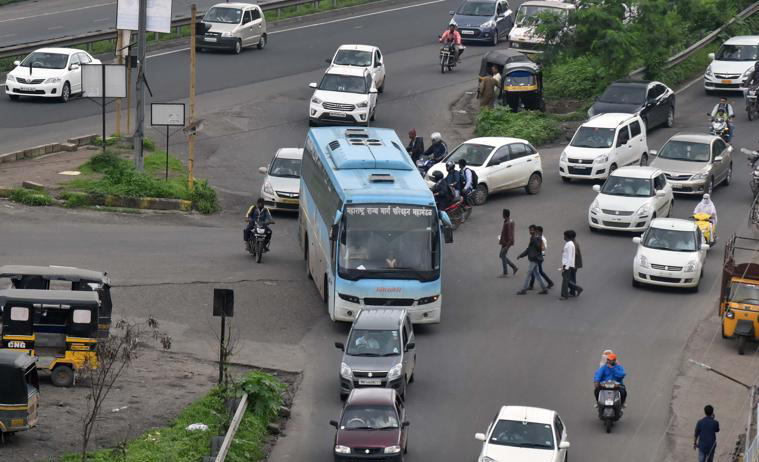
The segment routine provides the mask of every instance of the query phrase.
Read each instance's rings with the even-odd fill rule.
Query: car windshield
[[[759,285],[749,284],[737,282],[733,282],[730,288],[729,300],[736,303],[759,304]]]
[[[588,148],[610,148],[614,140],[615,129],[611,128],[602,128],[581,126],[578,130],[570,143],[570,146]]]
[[[715,59],[722,61],[754,61],[759,60],[759,46],[753,45],[730,45],[724,44],[719,50]]]
[[[398,416],[394,408],[390,406],[372,406],[348,405],[343,412],[340,424],[341,429],[346,430],[378,430],[395,429],[399,428],[399,421]]]
[[[461,5],[456,13],[459,15],[472,16],[484,16],[489,17],[494,15],[495,11],[495,2],[487,2],[471,1],[467,1]]]
[[[532,26],[538,24],[540,21],[539,15],[547,13],[565,16],[566,14],[565,10],[557,8],[553,8],[545,6],[527,5],[522,5],[517,12],[516,20],[516,24],[520,26]]]
[[[439,234],[436,216],[432,207],[403,205],[380,204],[347,207],[339,242],[339,276],[351,280],[370,278],[431,280],[439,275]]]
[[[551,425],[547,424],[520,421],[504,420],[499,420],[497,423],[490,436],[489,443],[498,445],[542,449],[554,449],[554,439]]]
[[[493,146],[480,144],[468,143],[464,143],[457,147],[448,157],[445,161],[452,161],[457,164],[461,159],[465,159],[468,166],[473,166],[477,167],[483,165],[494,148]]]
[[[653,196],[653,189],[650,179],[638,178],[632,178],[617,176],[610,176],[604,184],[601,191],[603,194],[610,195],[632,197],[649,197]]]
[[[661,250],[665,250],[683,252],[692,252],[698,250],[695,232],[691,231],[686,231],[649,227],[645,234],[643,241],[643,245],[648,248]]]
[[[658,158],[674,160],[679,160],[693,162],[709,162],[710,158],[710,153],[709,144],[675,140],[669,140],[662,148],[657,155]]]
[[[232,24],[239,24],[242,16],[242,11],[236,8],[222,7],[212,7],[206,14],[203,19],[204,22]]]
[[[277,177],[294,178],[300,178],[301,159],[292,159],[276,157],[270,169],[269,175]]]
[[[325,74],[319,86],[320,90],[352,93],[365,94],[370,90],[367,88],[366,81],[363,77],[357,76],[351,76],[336,74]]]
[[[398,330],[376,330],[354,329],[351,333],[346,350],[346,354],[353,356],[367,356],[371,357],[390,356],[396,356],[400,354],[400,342]]]
[[[608,103],[627,104],[643,104],[646,97],[646,88],[638,85],[610,85],[599,98],[599,101]]]
[[[372,52],[359,50],[339,50],[335,56],[333,64],[364,67],[369,67],[372,63]]]
[[[38,52],[33,52],[26,57],[20,64],[21,67],[26,67],[30,66],[35,68],[52,69],[65,69],[70,55],[58,53]]]

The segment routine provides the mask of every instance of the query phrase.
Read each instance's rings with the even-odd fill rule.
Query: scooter
[[[705,239],[707,243],[711,246],[717,241],[717,234],[716,229],[712,220],[712,215],[708,213],[694,213],[692,217]]]
[[[741,148],[741,152],[747,155],[748,160],[751,170],[751,178],[750,185],[753,197],[756,197],[759,190],[759,168],[757,165],[759,162],[759,151],[752,151],[745,148]]]
[[[604,422],[606,433],[610,433],[614,423],[622,417],[623,412],[621,399],[620,384],[615,381],[607,381],[599,384],[600,389],[598,393],[598,401],[597,406],[599,419]]]
[[[256,263],[261,263],[263,253],[268,252],[265,246],[266,236],[266,229],[259,223],[257,223],[251,231],[250,239],[246,242],[246,246],[249,253],[256,258]]]

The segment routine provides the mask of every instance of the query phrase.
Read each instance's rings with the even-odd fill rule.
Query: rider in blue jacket
[[[625,371],[622,365],[618,363],[616,354],[612,353],[608,355],[606,364],[599,367],[594,375],[594,391],[596,400],[597,402],[601,383],[607,381],[615,381],[619,383],[622,404],[624,407],[627,395],[626,388],[623,382],[626,375]]]

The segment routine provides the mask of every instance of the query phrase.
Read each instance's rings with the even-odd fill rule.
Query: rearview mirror
[[[484,433],[476,433],[475,435],[475,439],[484,442],[486,439],[486,437]]]
[[[725,158],[721,155],[714,157],[714,162],[722,162],[724,159]]]
[[[641,242],[641,237],[637,236],[635,237],[633,237],[632,240],[635,244],[640,244]]]
[[[409,342],[406,346],[406,351],[407,351],[411,350],[415,348],[415,342]]]
[[[265,167],[259,167],[258,171],[262,174],[266,174],[267,172],[267,168]]]
[[[569,449],[570,447],[570,443],[567,441],[562,441],[559,445],[559,449]]]
[[[444,242],[447,244],[453,243],[453,231],[451,227],[449,226],[444,226],[443,228]]]
[[[451,16],[455,14],[455,11],[454,10],[450,10],[449,12],[449,16],[450,14]]]
[[[330,420],[330,425],[336,428],[338,428],[338,422],[335,420]]]
[[[20,61],[19,60],[15,60],[13,63],[14,66],[18,66],[20,65]]]
[[[341,342],[335,342],[334,344],[336,348],[337,348],[342,351],[344,351],[344,344]]]
[[[656,192],[656,196],[659,197],[664,197],[665,195],[665,191],[663,190],[657,190]]]
[[[709,52],[708,57],[710,60],[714,60],[715,58],[715,53],[710,53]]]
[[[650,150],[649,153],[650,156],[657,156],[658,152],[657,150]]]
[[[710,249],[710,245],[705,243],[701,245],[701,250],[702,250],[706,251]]]
[[[601,191],[601,185],[596,184],[592,186],[593,191],[597,193],[600,193]]]
[[[408,421],[404,421],[402,424],[402,428],[405,428],[409,426],[410,424],[410,422]]]
[[[311,88],[317,88],[317,84],[316,82],[312,82],[307,85]]]
[[[729,145],[727,149],[729,151],[727,152],[732,152],[734,149],[732,145]]]
[[[69,70],[76,70],[80,68],[80,65],[75,63],[69,66]]]

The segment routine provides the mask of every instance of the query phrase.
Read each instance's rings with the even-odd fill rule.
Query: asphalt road
[[[448,104],[472,85],[484,47],[468,47],[462,67],[442,76],[435,65],[437,46],[432,42],[455,2],[449,1],[277,34],[265,52],[251,51],[241,56],[202,55],[214,68],[205,70],[199,108],[210,123],[199,147],[198,169],[226,194],[227,213],[209,218],[117,215],[47,209],[33,210],[6,204],[0,207],[0,262],[63,264],[108,269],[114,279],[117,312],[126,316],[156,315],[174,333],[176,349],[214,357],[212,323],[208,313],[212,286],[236,288],[239,360],[304,370],[304,377],[286,433],[272,453],[272,462],[330,460],[333,430],[327,423],[339,413],[338,383],[339,355],[332,342],[344,340],[348,326],[331,323],[306,276],[295,241],[296,219],[278,216],[272,250],[258,266],[242,250],[239,210],[261,188],[256,168],[267,161],[276,147],[300,145],[306,130],[307,82],[319,77],[323,60],[340,42],[367,42],[381,45],[388,61],[388,91],[380,97],[377,124],[404,132],[413,125],[424,135],[437,128],[450,140],[456,130],[447,123]],[[682,349],[696,324],[714,310],[723,244],[710,251],[700,294],[630,287],[634,246],[628,235],[588,233],[585,216],[594,194],[589,183],[562,184],[557,174],[560,147],[542,148],[545,179],[541,193],[530,197],[519,191],[494,196],[462,226],[445,252],[443,323],[417,329],[418,370],[407,395],[411,428],[408,461],[474,460],[480,449],[472,434],[483,430],[501,404],[526,404],[557,409],[567,423],[573,460],[592,461],[613,457],[620,461],[660,461],[667,445],[670,397]],[[496,279],[499,269],[496,241],[503,207],[509,207],[517,223],[517,252],[527,245],[526,228],[531,222],[545,226],[549,247],[545,269],[558,277],[561,232],[569,228],[577,230],[585,265],[577,278],[587,291],[579,298],[561,303],[555,288],[550,295],[514,296],[523,278]],[[602,348],[614,348],[629,373],[629,409],[612,434],[607,436],[596,417],[591,396],[592,375]],[[723,241],[736,229],[744,229],[750,197],[745,159],[736,153],[733,184],[714,191]],[[701,132],[707,127],[703,114],[715,102],[696,85],[678,95],[676,128],[652,131],[648,145],[657,149],[672,133],[688,129]],[[179,69],[187,59],[182,51],[153,59],[150,72],[167,93],[185,88]],[[755,146],[752,124],[740,113],[734,146]],[[97,127],[97,122],[73,102],[66,121],[49,127],[61,127],[67,123]],[[674,216],[687,217],[697,201],[678,197]],[[38,109],[34,116],[44,118],[52,111]],[[36,107],[20,104],[15,111]],[[14,119],[30,117],[17,111]]]

